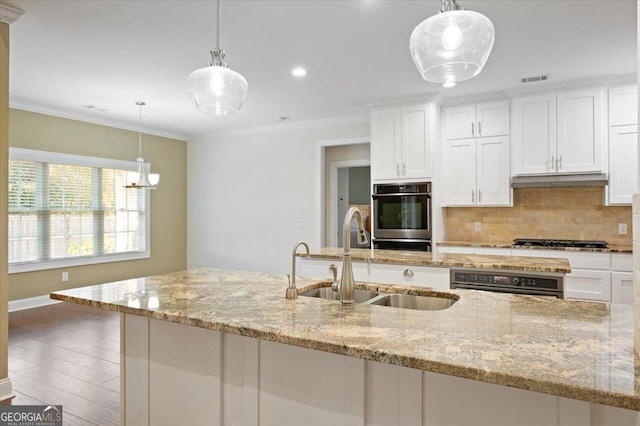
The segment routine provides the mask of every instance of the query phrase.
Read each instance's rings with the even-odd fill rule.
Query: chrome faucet
[[[363,224],[362,215],[359,209],[355,207],[351,207],[346,214],[343,225],[343,254],[342,277],[338,288],[341,298],[341,302],[343,306],[352,306],[354,302],[353,300],[354,294],[354,282],[351,258],[350,236],[351,232],[351,222],[353,217],[355,217],[358,229],[358,243],[362,245],[368,243]]]
[[[292,273],[289,277],[289,283],[288,287],[286,291],[286,299],[296,299],[298,295],[295,282],[296,278],[296,255],[298,247],[302,245],[305,247],[307,256],[309,256],[310,251],[309,250],[309,246],[304,242],[299,242],[294,245],[292,256]]]

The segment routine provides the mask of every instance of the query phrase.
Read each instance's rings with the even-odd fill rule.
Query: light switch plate
[[[481,232],[482,228],[482,226],[481,222],[474,222],[474,231],[477,232]]]
[[[626,223],[619,223],[618,226],[618,231],[619,235],[627,235],[628,232],[627,225]]]

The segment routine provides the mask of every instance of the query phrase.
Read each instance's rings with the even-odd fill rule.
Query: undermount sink
[[[340,293],[333,291],[331,287],[323,287],[304,292],[299,294],[301,296],[321,298],[325,299],[334,300],[340,300]],[[354,303],[362,303],[375,297],[379,295],[379,293],[375,291],[364,290],[358,289],[354,289]]]
[[[422,296],[402,294],[383,294],[366,302],[366,304],[416,310],[425,310],[429,311],[436,310],[443,310],[452,306],[456,301],[456,299],[442,297],[426,296]]]

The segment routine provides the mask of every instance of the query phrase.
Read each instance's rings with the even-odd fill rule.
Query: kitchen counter
[[[305,297],[294,300],[284,300],[287,276],[262,273],[198,269],[189,271],[98,285],[51,293],[53,299],[155,319],[359,358],[558,396],[640,411],[640,363],[633,350],[633,307],[464,290],[451,291],[460,298],[451,308],[440,311],[417,311],[361,304],[344,309],[339,302]],[[381,291],[407,292],[426,295],[434,292],[424,288],[367,285],[360,283],[359,287],[377,288]],[[299,292],[327,284],[304,278],[297,278]]]
[[[489,255],[453,254],[435,254],[431,252],[415,251],[387,250],[351,249],[352,260],[357,261],[379,263],[391,263],[411,265],[456,268],[472,268],[506,270],[553,273],[571,273],[571,267],[567,259]],[[338,260],[342,258],[343,248],[327,247],[310,253],[309,258],[328,259]],[[306,254],[299,253],[298,257],[305,257]]]
[[[445,241],[435,244],[440,247],[470,247],[493,248],[525,249],[546,250],[581,252],[614,253],[626,253],[631,254],[633,251],[632,245],[624,246],[609,245],[606,249],[594,248],[562,247],[525,246],[515,245],[511,242],[482,242],[460,241]]]

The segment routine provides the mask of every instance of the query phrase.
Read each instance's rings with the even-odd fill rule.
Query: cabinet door
[[[622,204],[631,205],[632,201],[632,195],[638,192],[638,146],[637,125],[630,126],[621,126],[611,127],[609,133],[609,175],[608,198],[609,204]]]
[[[616,303],[629,305],[633,305],[633,274],[629,272],[612,272],[612,303]]]
[[[613,88],[609,90],[609,126],[628,125],[635,125],[638,121],[638,108],[637,86],[628,86]]]
[[[444,151],[443,155],[444,159],[443,169],[444,179],[443,189],[445,206],[468,206],[475,205],[476,201],[476,139],[461,139],[459,140],[448,140],[444,142]]]
[[[603,109],[604,91],[601,89],[570,92],[562,92],[557,94],[557,154],[556,171],[560,173],[589,172],[600,172],[604,170],[604,123],[606,114]]]
[[[431,145],[427,127],[429,122],[428,112],[425,106],[402,108],[402,169],[401,173],[404,178],[431,178]]]
[[[471,138],[476,136],[476,112],[475,105],[464,105],[462,106],[450,107],[444,108],[444,139],[448,140],[457,139],[462,139]]]
[[[477,159],[477,205],[510,205],[511,199],[509,156],[509,136],[499,136],[495,137],[478,138],[476,141]]]
[[[377,180],[388,179],[396,179],[400,178],[401,140],[401,109],[396,108],[385,110],[373,111],[371,115],[371,146],[372,168],[372,178]]]
[[[499,102],[494,102],[478,104],[476,107],[476,114],[477,126],[476,137],[488,137],[509,135],[510,131],[509,110],[509,101],[501,101]]]
[[[513,105],[514,126],[512,135],[513,139],[513,171],[515,175],[540,174],[546,174],[554,171],[551,159],[555,160],[556,146],[556,94],[515,99]]]
[[[421,287],[427,287],[439,289],[449,289],[450,285],[450,276],[448,268],[419,266],[412,265],[391,264],[371,264],[371,282],[383,284],[390,284],[407,285]]]
[[[564,285],[564,294],[566,299],[574,299],[600,301],[607,302],[611,302],[611,274],[609,270],[584,270],[572,268],[572,273],[566,275]]]

